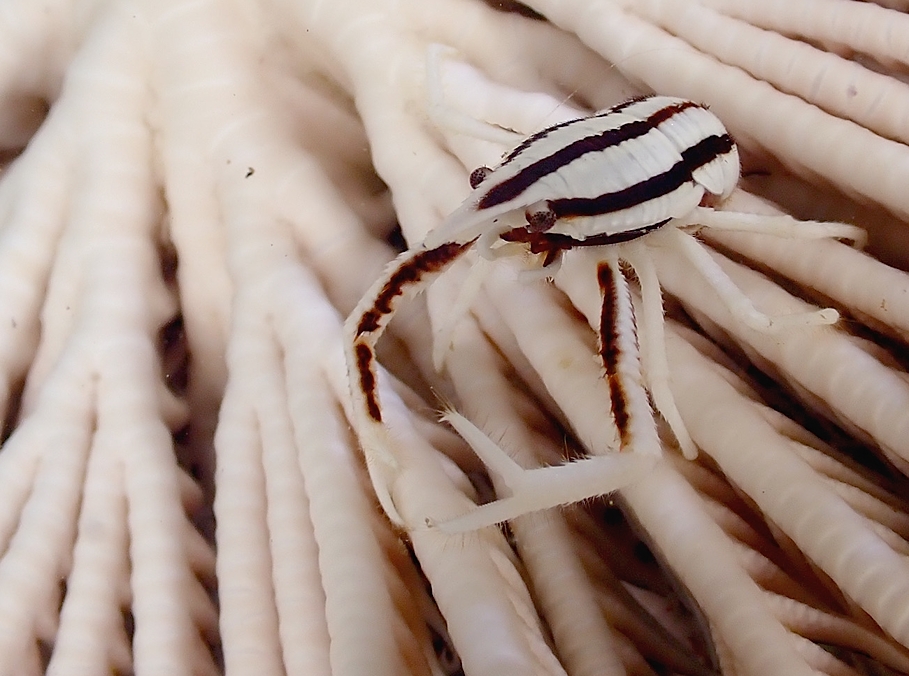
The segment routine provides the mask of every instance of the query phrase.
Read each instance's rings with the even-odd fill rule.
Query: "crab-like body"
[[[424,288],[438,274],[472,248],[493,259],[518,249],[541,255],[544,268],[558,261],[563,250],[597,246],[602,253],[597,275],[603,301],[599,326],[600,354],[609,386],[611,410],[623,453],[608,453],[560,466],[523,470],[468,420],[452,412],[446,418],[511,490],[511,494],[440,525],[450,530],[471,530],[528,512],[611,492],[641,475],[661,453],[646,389],[673,431],[685,456],[697,453],[671,397],[663,338],[663,313],[657,276],[645,249],[650,237],[675,248],[703,274],[734,316],[755,330],[772,331],[781,327],[833,323],[839,315],[830,308],[776,318],[764,315],[742,294],[688,230],[707,227],[770,233],[786,237],[833,237],[861,241],[864,231],[842,223],[799,222],[787,216],[767,217],[713,210],[736,188],[740,169],[737,147],[720,120],[701,104],[665,96],[635,98],[595,115],[554,125],[526,138],[493,169],[482,167],[471,174],[472,191],[460,207],[416,247],[400,255],[363,298],[346,322],[346,345],[355,423],[380,501],[391,518],[401,523],[388,488],[396,468],[394,445],[383,420],[374,347],[400,301]],[[633,267],[641,287],[642,324],[647,326],[642,373],[634,306],[622,262]]]

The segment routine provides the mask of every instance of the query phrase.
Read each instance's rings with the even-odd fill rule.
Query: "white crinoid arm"
[[[141,49],[142,25],[132,5],[119,8],[92,25],[70,66],[48,116],[29,145],[3,176],[2,240],[4,325],[3,348],[4,411],[12,432],[3,447],[3,555],[0,565],[3,608],[0,612],[0,670],[14,673],[67,670],[76,662],[93,671],[147,669],[178,673],[216,673],[215,660],[205,644],[217,635],[217,615],[205,583],[214,573],[214,554],[192,521],[203,517],[200,488],[176,460],[174,435],[188,422],[187,406],[164,382],[158,332],[173,319],[177,305],[165,282],[159,258],[161,205],[153,172],[153,139],[144,119],[150,102],[148,53]],[[11,409],[10,386],[26,380],[18,414]],[[124,608],[131,618],[131,630],[124,625]],[[40,645],[53,646],[43,657]]]
[[[905,15],[871,3],[826,0],[750,3],[739,0],[531,0],[504,13],[476,0],[125,0],[7,0],[0,12],[0,398],[4,419],[0,471],[0,672],[389,674],[853,673],[859,669],[906,672],[906,554],[905,341],[909,331],[906,275],[875,257],[905,268],[906,166]],[[764,315],[836,309],[838,325],[766,334],[746,327],[674,248],[647,244],[652,270],[628,247],[627,275],[641,335],[642,381],[651,391],[661,445],[642,457],[620,452],[595,331],[577,311],[603,322],[595,268],[567,254],[555,287],[513,255],[523,244],[478,242],[488,272],[472,278],[467,255],[415,301],[402,304],[377,349],[381,402],[396,470],[379,484],[411,533],[394,528],[379,507],[357,438],[342,347],[342,322],[400,247],[395,225],[414,246],[464,202],[476,167],[497,165],[518,137],[652,91],[705,103],[743,150],[743,185],[801,219],[847,223],[835,232],[811,224],[812,233],[853,239],[856,226],[869,231],[869,256],[831,239],[799,240],[789,217],[767,221],[777,233],[732,232],[744,220],[713,212],[710,224],[686,223],[722,274]],[[465,416],[488,465],[437,416],[442,400]],[[450,534],[441,525],[481,526],[484,507],[517,506],[508,526]],[[723,207],[732,212],[780,213],[735,194]],[[561,466],[555,498],[537,483]],[[522,513],[582,497],[581,505]],[[440,64],[426,66],[433,44]]]

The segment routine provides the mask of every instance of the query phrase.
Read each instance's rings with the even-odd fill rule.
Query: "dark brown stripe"
[[[510,178],[489,189],[476,206],[478,210],[490,208],[516,198],[543,177],[556,171],[570,163],[589,153],[602,151],[608,148],[644,135],[674,115],[688,108],[697,106],[694,102],[684,101],[660,109],[644,120],[636,120],[603,132],[582,138],[529,165]],[[526,140],[513,151],[503,162],[503,166],[517,156],[530,145],[544,138],[554,130],[583,120],[574,120],[542,131]],[[609,111],[604,117],[615,111]]]
[[[514,160],[528,148],[537,142],[545,138],[553,132],[560,129],[583,122],[586,118],[578,118],[559,123],[541,130],[531,135],[526,138],[507,154],[505,156],[499,167],[505,166]]]
[[[600,327],[600,355],[605,368],[610,394],[610,401],[612,413],[620,438],[620,449],[625,450],[631,443],[629,401],[617,371],[617,366],[624,356],[618,342],[617,324],[620,300],[617,296],[617,288],[612,267],[606,262],[598,264],[598,280],[602,296],[602,305]]]
[[[590,198],[568,198],[549,200],[549,206],[558,219],[586,216],[596,216],[631,208],[646,201],[668,194],[677,189],[687,182],[693,181],[692,172],[733,149],[734,143],[728,133],[718,136],[710,136],[682,152],[682,159],[666,171],[623,189]]]
[[[608,109],[604,114],[622,112],[631,106],[653,97],[653,93],[648,95],[641,95],[630,98]]]
[[[697,169],[708,164],[715,159],[730,152],[736,146],[730,134],[708,136],[698,143],[682,152],[682,156],[684,161],[692,173]]]
[[[626,242],[643,236],[660,228],[671,220],[665,219],[657,223],[629,230],[612,233],[602,233],[582,239],[575,238],[561,233],[551,233],[533,232],[524,227],[515,228],[500,235],[501,239],[510,242],[520,242],[528,244],[531,252],[535,254],[547,253],[547,260],[554,260],[554,256],[561,251],[577,247],[594,246],[604,246]]]
[[[371,348],[363,343],[356,343],[355,348],[355,354],[361,390],[366,400],[367,409],[371,418],[378,423],[382,422],[381,408],[378,401],[376,375],[373,369],[374,359],[374,354]]]
[[[380,291],[370,309],[363,313],[357,325],[354,348],[360,387],[365,398],[368,413],[374,421],[381,423],[382,418],[377,389],[374,350],[361,338],[366,334],[379,331],[383,317],[392,313],[395,299],[402,294],[408,285],[419,283],[427,273],[440,272],[472,245],[473,241],[465,243],[446,243],[432,249],[421,251],[400,264]]]
[[[517,146],[506,155],[500,165],[503,166],[511,162],[530,146],[534,144],[538,141],[546,137],[554,131],[576,124],[582,123],[589,119],[606,117],[614,113],[620,112],[632,105],[640,102],[652,97],[654,95],[645,95],[632,98],[601,112],[588,117],[571,119],[551,126],[537,132],[526,138]]]
[[[440,271],[446,267],[465,251],[474,241],[466,243],[447,243],[418,253],[402,264],[392,275],[377,296],[371,309],[363,314],[357,326],[357,336],[376,331],[380,325],[381,318],[393,311],[394,300],[403,293],[406,287],[419,282],[426,274]]]

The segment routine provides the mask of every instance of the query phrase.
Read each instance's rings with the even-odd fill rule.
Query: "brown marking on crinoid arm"
[[[615,278],[615,272],[609,263],[603,262],[598,265],[597,275],[603,301],[602,305],[600,327],[600,355],[605,368],[610,392],[610,400],[613,417],[620,436],[620,447],[623,451],[631,445],[629,403],[628,397],[621,379],[618,374],[618,365],[625,356],[619,343],[618,326],[621,299],[618,298],[618,290]]]

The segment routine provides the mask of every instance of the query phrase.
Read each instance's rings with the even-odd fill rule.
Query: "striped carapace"
[[[564,251],[578,247],[598,247],[602,252],[597,275],[603,301],[599,325],[600,354],[608,382],[612,415],[618,431],[619,449],[653,459],[661,453],[645,386],[689,458],[696,453],[670,393],[665,348],[646,350],[642,372],[632,294],[622,264],[633,267],[641,287],[641,308],[647,328],[657,337],[649,343],[662,345],[663,313],[656,274],[646,254],[646,242],[659,236],[663,245],[676,247],[704,276],[735,317],[757,331],[769,331],[782,326],[834,323],[838,316],[834,309],[817,310],[772,318],[756,310],[689,231],[704,227],[762,232],[789,237],[834,237],[860,241],[864,231],[846,224],[801,222],[786,216],[759,216],[714,210],[737,186],[740,168],[737,147],[719,119],[702,104],[665,96],[649,96],[629,100],[598,114],[557,124],[525,138],[493,169],[482,167],[471,174],[472,192],[456,210],[419,245],[399,256],[367,293],[347,320],[345,339],[355,425],[372,472],[376,461],[395,468],[394,451],[383,420],[374,347],[401,299],[419,291],[457,259],[472,249],[489,258],[498,258],[502,243],[524,243],[521,249],[540,256],[541,265],[552,269]],[[441,525],[454,531],[477,528],[531,511],[608,492],[631,480],[627,475],[601,481],[597,489],[588,481],[576,482],[580,464],[606,460],[597,455],[579,463],[525,471],[550,473],[553,489],[530,498],[512,485],[512,494]],[[469,442],[483,433],[455,413],[447,418]],[[380,485],[372,475],[383,506],[394,520],[400,521],[386,485]],[[486,450],[482,457],[490,465],[490,453],[501,462],[491,471],[511,471],[507,454]]]

